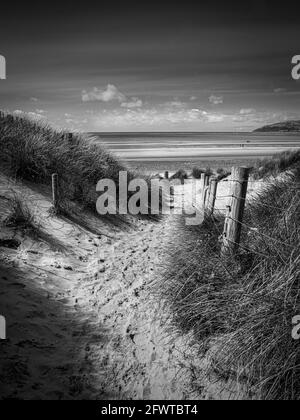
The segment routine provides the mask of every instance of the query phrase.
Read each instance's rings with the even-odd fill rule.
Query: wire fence
[[[274,226],[274,236],[272,236],[272,229],[267,232],[262,231],[263,227],[259,225],[253,226],[243,220],[244,216],[244,209],[247,203],[251,207],[251,202],[255,203],[253,209],[259,210],[262,207],[271,211],[270,215],[276,213],[286,215],[288,207],[285,203],[281,206],[275,203],[268,203],[264,201],[265,194],[276,185],[281,187],[283,195],[285,194],[284,188],[289,194],[292,190],[296,200],[299,195],[300,187],[300,183],[289,175],[284,179],[253,180],[248,177],[244,178],[232,177],[218,181],[218,187],[222,190],[215,193],[209,188],[203,203],[202,203],[204,211],[207,215],[207,210],[209,203],[213,205],[213,213],[216,212],[223,214],[225,218],[224,229],[219,238],[222,243],[227,245],[228,248],[235,249],[239,248],[267,258],[273,257],[258,250],[241,243],[240,236],[243,227],[244,232],[251,236],[255,235],[272,244],[274,249],[279,245],[288,249],[293,249],[295,245],[277,236],[276,226]],[[236,210],[235,216],[231,213]],[[232,237],[232,231],[236,235]],[[273,256],[277,257],[276,251]],[[202,189],[206,188],[204,183]],[[239,194],[234,193],[238,190]],[[227,191],[224,191],[226,185]],[[249,185],[252,187],[249,191]],[[244,188],[244,196],[242,192]],[[213,216],[211,220],[215,220]]]
[[[232,177],[218,181],[217,182],[216,194],[211,189],[211,184],[205,179],[202,189],[198,189],[193,185],[192,195],[200,196],[205,201],[199,205],[199,200],[192,198],[192,206],[206,217],[207,211],[207,207],[210,203],[213,206],[211,215],[216,212],[223,214],[225,217],[225,224],[232,223],[241,228],[245,229],[253,234],[258,235],[277,244],[292,248],[292,245],[286,242],[261,231],[260,227],[250,225],[243,220],[243,215],[236,217],[231,214],[233,203],[250,203],[254,197],[259,197],[259,206],[270,209],[273,212],[280,212],[285,213],[288,208],[266,203],[262,198],[260,192],[273,185],[273,182],[259,180],[243,179]],[[53,199],[55,204],[55,200],[50,191],[46,194],[32,193],[29,187],[26,191],[25,200],[37,215],[40,222],[45,222],[53,233],[61,234],[62,230],[67,230],[74,233],[80,229],[80,225],[75,225],[62,215],[60,218],[56,218],[55,223],[51,219],[51,208],[53,208]],[[0,195],[6,199],[9,197],[13,198],[15,193],[20,191],[18,181],[7,178],[7,182],[5,186],[0,186]],[[257,188],[248,195],[237,194],[232,192],[235,185],[242,187],[246,184]],[[184,187],[170,194],[170,201],[176,197],[181,197],[182,199],[179,205],[184,207],[185,203],[184,192]],[[289,189],[295,190],[295,194],[299,194],[300,188],[300,184],[290,177],[289,182]],[[237,235],[237,238],[226,237],[226,242],[239,246],[240,241]],[[221,185],[222,190],[218,191]],[[24,188],[22,187],[23,194],[24,196]]]

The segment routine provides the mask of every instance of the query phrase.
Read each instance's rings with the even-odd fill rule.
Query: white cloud
[[[82,91],[82,101],[85,102],[93,102],[97,101],[108,102],[115,100],[119,101],[120,102],[125,102],[126,100],[126,96],[119,91],[117,87],[111,84],[108,84],[106,88],[104,90],[96,87],[91,91],[87,92],[86,90]]]
[[[219,123],[224,121],[225,117],[225,115],[219,115],[209,114],[208,116],[207,114],[207,119],[209,123]]]
[[[187,109],[187,104],[184,102],[183,102],[176,98],[176,99],[169,101],[166,102],[160,105],[160,108],[161,106],[163,112],[165,112],[174,113],[183,111]]]
[[[44,119],[45,117],[45,116],[39,113],[35,112],[28,112],[27,115],[31,118],[37,120]]]
[[[196,96],[192,96],[188,99],[190,99],[190,101],[194,101],[198,98]]]
[[[185,103],[181,101],[176,99],[176,100],[166,102],[164,105],[164,106],[174,108],[180,108],[185,106],[186,105]]]
[[[99,89],[95,87],[92,91],[87,92],[86,90],[82,91],[82,102],[94,102],[99,101],[107,103],[108,102],[115,101],[119,103],[122,108],[132,109],[136,108],[140,108],[143,106],[143,102],[140,98],[136,97],[127,97],[115,86],[109,83],[105,89]]]
[[[239,115],[248,115],[253,114],[257,111],[255,109],[251,108],[244,108],[246,109],[241,109],[239,113],[241,114]]]
[[[116,109],[108,113],[101,112],[93,117],[91,123],[98,129],[110,130],[112,126],[116,129],[143,129],[156,130],[162,127],[168,127],[176,129],[191,124],[219,123],[225,120],[226,116],[222,114],[212,113],[196,108],[190,109],[179,107],[169,108],[165,104],[148,109],[137,108],[133,109]]]
[[[125,108],[139,108],[143,106],[143,101],[140,99],[136,97],[132,97],[129,101],[120,103],[122,104],[120,105]]]
[[[13,110],[13,114],[17,116],[24,117],[28,117],[35,120],[38,120],[46,118],[42,113],[36,112],[27,112],[20,110],[15,110],[14,112]]]
[[[223,104],[224,100],[223,96],[216,95],[212,94],[209,98],[209,102],[214,105],[216,105]]]
[[[32,102],[38,102],[38,98],[34,97],[31,97],[30,100]]]
[[[298,114],[297,113],[283,112],[279,112],[259,111],[252,109],[243,109],[245,110],[240,110],[239,114],[232,114],[232,122],[241,124],[239,123],[247,124],[247,126],[254,128],[265,125],[275,123],[281,121],[293,119],[297,118]],[[248,110],[250,112],[244,112]]]
[[[83,119],[79,120],[70,118],[66,118],[65,121],[68,124],[76,124],[74,125],[87,124],[88,122],[88,120],[87,119]]]
[[[284,88],[276,88],[272,91],[275,93],[281,93],[286,92],[286,89]]]

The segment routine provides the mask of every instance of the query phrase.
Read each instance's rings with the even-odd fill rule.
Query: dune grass
[[[202,351],[209,355],[211,361],[210,368],[221,380],[233,379],[247,388],[248,396],[260,399],[282,399],[287,400],[300,399],[300,358],[299,343],[291,338],[292,318],[300,313],[300,198],[299,193],[300,179],[298,174],[282,181],[275,181],[262,192],[247,206],[240,251],[235,258],[221,258],[219,238],[223,229],[224,217],[220,215],[208,220],[200,227],[187,227],[180,219],[177,234],[169,251],[169,258],[163,281],[159,286],[161,295],[172,310],[174,327],[180,333],[193,333]]]
[[[204,169],[197,166],[194,166],[192,169],[191,176],[196,179],[200,179],[202,174],[206,174],[208,176],[212,176],[213,174],[213,172],[211,168],[208,168],[210,167]]]
[[[257,179],[268,176],[276,176],[281,173],[287,170],[292,170],[300,166],[300,149],[294,150],[287,151],[273,155],[271,158],[265,158],[258,161],[252,171],[253,176]]]
[[[19,179],[51,185],[51,174],[57,173],[59,177],[61,198],[76,201],[90,208],[95,209],[95,204],[97,199],[96,186],[99,180],[105,178],[113,179],[118,185],[119,171],[127,169],[109,152],[101,145],[93,144],[78,134],[74,134],[71,142],[62,132],[57,131],[46,125],[21,117],[6,115],[0,119],[0,165],[9,175]],[[136,175],[128,171],[129,181]]]
[[[178,179],[182,182],[186,179],[188,179],[188,173],[183,169],[179,169],[177,172],[170,177],[170,180],[174,180]]]
[[[35,235],[37,235],[40,230],[40,227],[33,212],[27,204],[25,199],[19,193],[14,193],[13,197],[8,199],[8,215],[2,222],[3,225],[7,227],[16,228],[21,231]]]

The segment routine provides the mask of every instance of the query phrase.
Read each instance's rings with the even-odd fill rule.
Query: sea
[[[159,167],[160,162],[165,169],[166,165],[177,167],[175,166],[180,163],[195,164],[199,162],[218,161],[251,160],[271,156],[276,153],[300,148],[300,133],[282,133],[236,132],[232,133],[228,132],[180,132],[116,133],[106,133],[89,133],[93,141],[102,143],[118,157],[128,162],[134,163],[138,166]]]

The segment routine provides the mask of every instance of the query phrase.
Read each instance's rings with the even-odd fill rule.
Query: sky
[[[93,131],[250,131],[263,125],[289,119],[300,119],[300,82],[291,79],[292,57],[300,54],[300,12],[296,2],[252,1],[247,2],[185,1],[141,1],[105,2],[101,0],[95,3],[87,1],[77,4],[67,1],[58,3],[26,2],[22,5],[6,4],[0,6],[0,54],[7,59],[7,80],[0,80],[0,109],[29,114],[30,118],[44,120],[57,127],[70,130]]]

